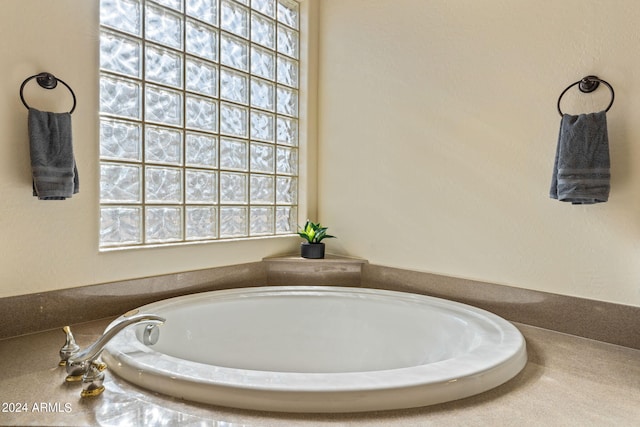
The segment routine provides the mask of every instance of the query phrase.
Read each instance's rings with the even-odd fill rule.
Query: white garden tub
[[[527,358],[524,338],[512,324],[493,314],[467,305],[415,294],[360,288],[288,286],[248,288],[203,293],[169,299],[141,307],[140,313],[153,313],[166,318],[157,343],[151,346],[142,344],[142,325],[126,329],[110,342],[102,356],[112,372],[144,388],[191,401],[248,409],[296,412],[350,412],[418,407],[467,397],[493,388],[512,378],[524,367]]]

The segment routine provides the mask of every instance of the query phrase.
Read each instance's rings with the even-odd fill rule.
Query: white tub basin
[[[525,341],[519,331],[504,319],[477,308],[445,300],[414,294],[361,288],[305,287],[287,287],[248,288],[210,292],[169,299],[141,307],[139,312],[156,314],[168,319],[160,328],[160,338],[154,346],[143,345],[141,337],[142,325],[125,329],[108,344],[102,356],[111,371],[131,382],[148,389],[191,401],[248,409],[297,412],[350,412],[418,407],[467,397],[498,386],[516,375],[526,364]]]

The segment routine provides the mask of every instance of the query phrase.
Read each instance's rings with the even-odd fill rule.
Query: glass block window
[[[298,130],[300,23],[299,4],[292,0],[100,0],[100,248],[140,246],[288,234],[296,231],[298,195]]]

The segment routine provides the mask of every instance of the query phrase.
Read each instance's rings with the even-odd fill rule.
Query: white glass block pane
[[[263,80],[252,78],[251,81],[251,106],[271,111],[274,111],[275,105],[275,85]]]
[[[252,13],[251,18],[251,38],[252,42],[260,44],[271,49],[275,49],[275,22],[256,13]]]
[[[274,234],[274,209],[271,207],[252,207],[250,210],[250,235],[254,236],[261,235],[267,235]]]
[[[102,31],[100,35],[100,65],[101,69],[139,78],[141,75],[141,41],[109,32]]]
[[[251,184],[250,199],[252,204],[273,204],[275,200],[275,190],[274,183],[275,181],[273,176],[259,175],[251,175]]]
[[[233,204],[246,204],[248,201],[247,187],[248,181],[246,174],[224,172],[220,172],[220,203]]]
[[[237,237],[247,237],[248,219],[247,207],[225,207],[220,207],[220,237],[226,238]]]
[[[248,6],[250,0],[233,0],[237,2]]]
[[[137,83],[129,80],[110,77],[101,74],[100,79],[100,112],[125,117],[139,119],[141,114],[141,86]]]
[[[251,145],[251,152],[250,156],[251,170],[254,172],[274,173],[275,147],[267,144],[253,143]]]
[[[182,174],[180,169],[152,167],[147,167],[145,173],[145,199],[147,203],[182,203]]]
[[[182,239],[182,209],[178,207],[147,207],[145,211],[146,215],[146,243],[155,243],[176,241]]]
[[[145,112],[146,120],[159,123],[179,126],[182,125],[182,97],[181,93],[163,88],[147,85],[145,89]]]
[[[248,109],[234,105],[222,103],[221,105],[220,122],[220,129],[222,133],[234,136],[247,137],[248,135]]]
[[[182,34],[183,36],[182,25],[182,17],[163,8],[153,6],[148,3],[146,7],[145,32],[146,39],[174,48],[181,49],[183,45]]]
[[[190,240],[209,239],[213,239],[217,238],[217,211],[215,207],[187,207],[186,212],[186,239]]]
[[[248,71],[249,65],[248,67],[249,46],[247,42],[239,38],[225,34],[221,34],[221,63],[243,71]]]
[[[142,30],[141,5],[139,0],[100,0],[100,24],[114,28],[129,33],[136,35],[140,35]]]
[[[275,4],[275,0],[252,0],[251,4],[253,9],[260,11],[262,13],[271,17],[275,17],[276,9]]]
[[[278,117],[276,121],[277,142],[280,144],[283,144],[293,146],[298,146],[298,124],[296,120],[284,117]]]
[[[292,233],[296,232],[297,228],[297,209],[294,207],[286,207],[282,206],[276,208],[276,233],[281,234],[285,234]]]
[[[217,139],[212,136],[188,132],[186,136],[186,164],[190,166],[196,166],[213,168],[217,166]]]
[[[298,153],[297,149],[288,148],[284,147],[278,147],[277,152],[277,173],[291,175],[296,175],[298,171]]]
[[[142,242],[142,233],[141,226],[142,222],[141,213],[141,208],[137,207],[102,207],[100,218],[100,246],[109,246],[138,244]]]
[[[297,204],[297,179],[292,177],[277,177],[276,184],[276,202],[279,204]]]
[[[195,92],[205,95],[213,96],[217,96],[217,85],[218,71],[216,66],[205,62],[196,60],[191,58],[186,58],[186,89]]]
[[[203,204],[210,204],[217,203],[217,176],[215,172],[200,171],[194,170],[186,170],[186,203]]]
[[[249,96],[248,83],[248,75],[223,68],[222,67],[220,75],[220,97],[224,99],[240,103],[247,104]]]
[[[277,82],[283,84],[296,88],[298,87],[298,62],[285,57],[279,55],[277,59]]]
[[[176,10],[180,12],[182,12],[182,8],[183,2],[182,0],[153,0],[156,2],[165,6]]]
[[[251,74],[273,80],[275,79],[275,55],[269,51],[252,45],[251,52]]]
[[[137,203],[141,201],[141,167],[136,166],[102,163],[100,169],[100,199],[102,203],[124,202],[131,203]]]
[[[299,49],[298,35],[297,31],[292,30],[288,28],[282,26],[278,26],[277,31],[277,51],[286,55],[297,59],[299,55],[298,53]]]
[[[278,0],[277,11],[277,20],[289,26],[297,29],[299,24],[299,6],[296,1],[288,0]]]
[[[189,20],[186,27],[186,51],[199,57],[217,61],[217,50],[218,36],[217,31],[213,28],[193,22]]]
[[[147,45],[145,51],[145,76],[146,80],[180,88],[182,87],[182,56],[172,51]]]
[[[251,111],[251,123],[250,127],[252,139],[268,141],[274,141],[275,125],[274,115],[254,110]]]
[[[248,153],[247,142],[243,141],[226,138],[221,138],[220,145],[220,167],[224,169],[243,170],[247,170],[248,166]]]
[[[191,95],[187,95],[186,104],[186,126],[190,128],[215,132],[217,131],[217,102],[209,99],[197,97]]]
[[[277,95],[276,105],[277,107],[276,109],[278,113],[287,115],[297,117],[298,113],[298,96],[297,92],[298,91],[283,87],[278,87],[276,91]]]
[[[182,132],[174,129],[163,128],[154,126],[147,126],[145,130],[145,161],[155,163],[175,164],[182,165]]]
[[[142,159],[141,150],[142,130],[140,124],[136,124],[103,118],[100,122],[100,156],[104,159],[110,159],[139,161]]]
[[[218,0],[188,0],[186,6],[186,13],[202,21],[215,25],[217,25],[217,8]]]
[[[249,22],[249,14],[248,9],[240,5],[233,1],[225,0],[221,0],[221,28],[235,34],[247,38],[248,36]]]

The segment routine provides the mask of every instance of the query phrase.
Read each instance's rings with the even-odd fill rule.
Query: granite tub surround
[[[319,286],[360,286],[363,266],[368,262],[364,259],[328,254],[322,259],[311,259],[303,258],[298,255],[289,255],[264,258],[263,262],[265,266],[268,285],[296,285]]]

